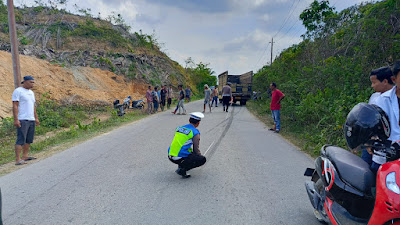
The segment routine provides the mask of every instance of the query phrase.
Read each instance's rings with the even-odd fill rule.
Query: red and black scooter
[[[342,148],[328,145],[322,147],[321,154],[315,161],[315,169],[308,168],[304,176],[311,176],[311,180],[305,183],[306,188],[309,198],[314,209],[314,214],[319,221],[335,225],[348,224],[360,224],[377,225],[400,224],[400,174],[399,145],[386,141],[390,133],[390,128],[386,114],[374,106],[363,103],[365,105],[358,105],[350,112],[345,125],[345,133],[347,142],[350,148],[354,149],[362,143],[364,147],[369,148],[380,157],[384,156],[385,161],[379,168],[376,175],[372,172],[368,163],[356,155]]]
[[[333,146],[324,146],[321,150],[321,156],[315,160],[315,169],[307,169],[306,175],[311,175],[312,179],[305,184],[307,192],[314,209],[314,213],[317,219],[321,222],[330,223],[334,225],[347,224],[366,224],[370,225],[393,224],[400,224],[400,190],[399,186],[400,178],[400,160],[391,161],[384,164],[379,168],[376,178],[376,188],[374,187],[375,181],[375,176],[369,168],[369,165],[359,157],[344,149]],[[388,149],[391,153],[394,149]]]

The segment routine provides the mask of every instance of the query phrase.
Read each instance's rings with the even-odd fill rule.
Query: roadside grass
[[[199,100],[204,99],[204,94],[202,95],[198,94],[196,95],[192,95],[191,98],[191,102]],[[187,103],[186,101],[185,103]]]
[[[66,128],[64,127],[44,127],[38,126],[39,134],[35,139],[40,139],[32,144],[30,152],[34,155],[48,151],[55,147],[58,147],[64,149],[76,143],[78,143],[107,132],[122,125],[138,120],[147,116],[144,112],[144,110],[130,110],[122,117],[117,116],[116,110],[110,110],[106,111],[102,110],[101,111],[91,112],[100,115],[107,115],[108,119],[102,121],[101,119],[94,117],[90,122],[85,122],[78,120],[73,124]],[[16,161],[15,160],[15,156],[14,147],[16,139],[16,134],[14,126],[13,128],[12,118],[7,118],[2,121],[0,128],[0,165]],[[47,133],[43,133],[40,129],[46,130]]]
[[[87,124],[82,124],[78,123],[77,126],[71,126],[68,130],[59,133],[52,137],[47,138],[42,141],[32,144],[31,148],[32,152],[38,152],[43,151],[50,147],[57,145],[66,143],[75,140],[85,140],[91,137],[97,136],[102,133],[105,133],[115,128],[128,123],[138,120],[147,116],[147,115],[142,112],[144,111],[138,110],[128,112],[122,117],[116,115],[118,114],[114,110],[109,113],[113,113],[109,119],[102,121],[95,117],[91,123]]]
[[[301,127],[295,124],[290,122],[291,118],[284,114],[284,108],[281,112],[281,130],[279,134],[287,140],[296,146],[302,151],[314,158],[320,154],[320,149],[315,149],[308,146],[307,142],[303,135],[304,131],[304,127]],[[265,124],[269,127],[273,127],[273,120],[271,115],[270,106],[270,102],[263,100],[258,100],[256,101],[252,100],[247,102],[247,107],[250,112],[258,118]]]

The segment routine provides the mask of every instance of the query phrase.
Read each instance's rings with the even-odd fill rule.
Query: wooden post
[[[14,80],[14,84],[15,88],[19,87],[21,83],[21,77],[20,64],[19,57],[18,44],[16,28],[15,17],[14,9],[13,0],[8,0],[7,4],[8,8],[8,15],[9,29],[11,45],[11,49],[13,65]]]

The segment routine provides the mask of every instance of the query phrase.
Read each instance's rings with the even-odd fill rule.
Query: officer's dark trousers
[[[182,158],[178,160],[173,160],[170,158],[169,158],[172,163],[178,164],[178,167],[186,170],[187,171],[194,168],[199,167],[205,164],[206,160],[207,159],[203,156],[192,153],[188,157]]]

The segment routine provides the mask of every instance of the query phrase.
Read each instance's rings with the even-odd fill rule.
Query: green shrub
[[[261,90],[265,93],[271,82],[277,82],[278,88],[287,96],[282,102],[281,116],[283,129],[296,134],[301,139],[305,141],[302,147],[306,150],[311,152],[319,152],[320,147],[325,144],[332,144],[347,148],[343,133],[343,126],[347,115],[354,105],[360,102],[367,102],[373,91],[370,87],[369,74],[372,69],[384,66],[388,63],[400,58],[400,46],[397,42],[397,27],[390,25],[391,18],[400,17],[400,4],[394,0],[362,4],[343,11],[332,17],[331,22],[327,21],[322,28],[317,29],[311,38],[304,41],[285,50],[276,58],[272,65],[265,66],[254,75],[254,90]]]
[[[23,45],[27,45],[31,42],[26,36],[22,36],[20,40],[20,43]]]
[[[77,28],[71,32],[70,33],[71,36],[78,36],[85,37],[93,39],[107,41],[111,44],[116,47],[121,47],[125,46],[125,48],[128,44],[128,40],[125,39],[120,33],[115,31],[111,26],[100,25],[102,26],[97,27],[95,24],[93,20],[88,18],[85,23],[79,23]]]
[[[129,72],[126,76],[130,79],[135,79],[137,75],[135,74],[137,73],[133,73]]]
[[[135,71],[136,68],[134,63],[132,63],[129,67],[129,71]]]
[[[33,8],[34,12],[39,13],[41,12],[46,8],[42,6],[37,6],[39,7],[34,7],[34,10]]]
[[[107,58],[100,57],[99,61],[102,65],[103,63],[109,66],[111,71],[114,72],[116,71],[116,68],[115,67],[109,59]]]
[[[7,136],[16,131],[15,130],[14,121],[12,117],[8,117],[10,118],[5,118],[1,120],[0,127],[0,137],[2,137]]]
[[[3,2],[2,0],[0,2],[0,23],[5,25],[6,24],[8,25],[8,11],[7,7]],[[8,28],[8,27],[7,25],[7,30]]]

